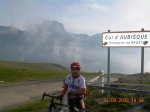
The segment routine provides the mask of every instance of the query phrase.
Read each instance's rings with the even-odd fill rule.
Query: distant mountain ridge
[[[94,59],[88,59],[90,58],[86,56],[91,56],[94,49],[94,53],[100,48],[103,52],[104,50],[99,47],[100,45],[100,34],[94,35],[95,36],[90,36],[86,34],[74,34],[66,31],[63,24],[59,22],[55,21],[44,21],[43,23],[35,25],[33,25],[24,31],[21,30],[10,26],[0,26],[0,59],[3,60],[12,60],[27,62],[35,62],[39,63],[40,62],[57,63],[68,67],[72,61],[76,60],[84,63],[85,62],[92,63]]]
[[[63,66],[68,67],[73,61],[77,61],[80,62],[82,71],[93,72],[97,72],[102,69],[106,72],[107,70],[107,48],[103,48],[102,45],[102,37],[101,33],[98,33],[91,36],[85,33],[79,34],[68,32],[65,28],[63,24],[57,21],[45,21],[39,24],[31,25],[27,28],[28,29],[23,30],[10,26],[0,26],[0,60],[9,60],[22,62],[45,63],[56,63]],[[138,69],[141,69],[137,66],[139,65],[138,58],[139,53],[140,49],[130,48],[124,48],[126,49],[118,48],[112,48],[111,51],[111,62],[110,69],[111,67],[111,72],[116,73],[123,73],[127,74],[132,73],[136,73]]]

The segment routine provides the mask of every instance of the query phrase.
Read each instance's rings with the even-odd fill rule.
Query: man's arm
[[[76,95],[86,95],[86,88],[82,88],[80,89],[76,89],[72,92]]]
[[[62,87],[62,89],[61,93],[62,97],[64,96],[68,89],[68,85],[64,83]]]

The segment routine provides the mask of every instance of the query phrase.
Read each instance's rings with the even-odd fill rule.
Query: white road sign
[[[131,32],[106,32],[102,33],[103,40],[102,42],[102,46],[105,47],[150,47],[150,32],[133,32],[129,31]]]

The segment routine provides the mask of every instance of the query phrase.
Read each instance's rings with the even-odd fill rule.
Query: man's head
[[[79,63],[78,62],[74,62],[70,65],[71,73],[72,71],[72,76],[75,78],[79,76],[80,74],[79,75],[80,68],[81,68]]]

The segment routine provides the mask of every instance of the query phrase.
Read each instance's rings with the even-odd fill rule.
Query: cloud
[[[100,36],[97,38],[90,41],[91,37],[86,36],[87,38],[83,39],[79,36],[78,38],[71,36],[75,33],[79,34],[82,33],[91,35],[104,32],[108,30],[115,31],[131,31],[138,30],[140,31],[142,27],[146,30],[150,29],[149,23],[150,17],[150,0],[118,0],[120,1],[113,0],[109,1],[93,0],[87,0],[83,1],[79,0],[71,1],[67,0],[63,1],[59,0],[37,0],[15,0],[11,1],[5,0],[7,1],[0,1],[0,19],[1,17],[0,25],[7,25],[16,26],[26,31],[24,36],[27,37],[25,41],[28,44],[23,47],[24,51],[20,57],[20,59],[26,59],[34,57],[34,61],[41,59],[43,61],[48,61],[53,60],[53,62],[59,62],[62,64],[68,65],[74,60],[80,61],[83,66],[83,70],[96,71],[102,68],[107,72],[107,49],[101,47]],[[111,48],[111,72],[136,72],[140,70],[140,49],[115,49]],[[49,30],[54,30],[45,25],[41,26],[35,25],[41,23],[45,20],[56,20],[61,22],[65,25],[66,33],[64,30],[60,30],[60,36],[58,30],[60,27],[55,31],[55,36],[53,32],[49,32]],[[145,70],[148,71],[149,69],[149,58],[150,56],[149,49],[145,49]],[[18,52],[21,52],[22,48],[18,48],[21,50]],[[31,27],[33,25],[37,27]],[[29,25],[31,28],[28,29]]]
[[[31,23],[39,23],[46,19],[53,20],[57,20],[65,24],[66,29],[70,32],[81,33],[86,33],[91,35],[100,32],[100,33],[109,30],[113,31],[130,30],[141,30],[141,28],[149,29],[150,28],[148,24],[150,17],[149,15],[150,11],[150,5],[149,0],[123,0],[115,1],[117,0],[106,1],[92,0],[94,1],[89,0],[83,1],[78,0],[76,1],[59,1],[61,0],[53,1],[54,0],[46,1],[48,0],[42,1],[29,0],[23,1],[18,0],[14,0],[12,1],[6,1],[2,3],[0,12],[1,22],[2,25],[5,24],[15,25],[22,28]]]
[[[135,2],[133,1],[135,0],[126,0],[122,1],[124,0],[120,1],[119,1],[114,4],[110,10],[111,10],[111,15],[110,13],[111,20],[110,20],[112,25],[111,27],[112,31],[113,29],[116,30],[126,30],[124,31],[133,30],[141,30],[141,28],[147,27],[147,24],[148,20],[150,17],[148,14],[149,10],[149,3],[150,1],[144,0],[139,0]]]
[[[121,0],[119,1],[114,1],[107,3],[102,3],[97,1],[90,3],[92,2],[87,3],[83,2],[82,4],[77,4],[72,6],[66,10],[66,12],[64,16],[61,17],[63,18],[62,20],[63,22],[66,26],[69,31],[76,32],[80,32],[78,33],[84,32],[89,34],[93,34],[99,32],[101,32],[100,33],[108,30],[115,31],[128,31],[133,30],[131,31],[137,30],[141,30],[141,28],[149,29],[148,22],[150,18],[149,13],[150,8],[149,3],[150,1],[144,0],[137,0],[139,1],[130,0],[124,1],[126,0]],[[74,23],[76,24],[71,24]]]
[[[106,13],[110,11],[108,7],[104,6],[100,5],[102,4],[95,3],[93,4],[89,4],[86,6],[95,11],[102,12],[106,12]]]

